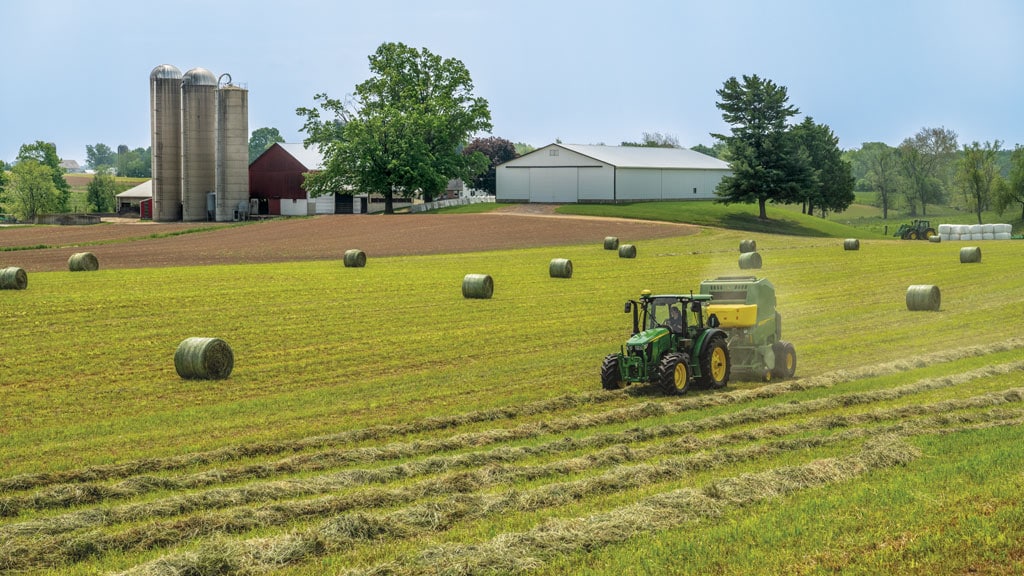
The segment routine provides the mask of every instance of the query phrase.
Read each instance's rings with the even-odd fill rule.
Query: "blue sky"
[[[201,66],[249,88],[249,129],[276,127],[289,142],[302,140],[296,107],[313,105],[313,95],[323,92],[340,99],[369,76],[367,57],[383,42],[400,42],[464,62],[471,73],[477,94],[489,101],[495,136],[540,147],[553,142],[615,145],[653,131],[676,137],[683,146],[714,143],[708,133],[728,130],[716,105],[717,91],[728,77],[757,74],[787,88],[791,105],[834,130],[844,149],[870,140],[895,145],[924,127],[946,127],[958,133],[960,142],[1001,140],[1008,149],[1024,141],[1024,2],[1013,0],[899,0],[551,1],[487,2],[264,0],[171,1],[107,0],[4,0],[0,6],[0,51],[4,79],[0,86],[0,159],[12,162],[22,144],[42,140],[56,143],[60,157],[84,161],[86,144],[149,146],[149,72],[159,64],[173,64],[183,72]]]

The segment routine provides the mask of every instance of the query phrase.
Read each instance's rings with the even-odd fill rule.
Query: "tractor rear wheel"
[[[613,353],[606,356],[601,367],[601,377],[602,387],[606,390],[616,390],[624,388],[627,383],[621,379],[621,373],[619,368],[618,355]]]
[[[786,341],[778,341],[773,346],[773,351],[775,358],[775,367],[772,374],[777,378],[784,379],[792,378],[795,373],[797,359],[796,355],[795,348],[792,344]]]
[[[660,360],[656,373],[656,381],[665,393],[671,395],[684,394],[688,389],[691,378],[688,355],[681,353],[668,353]]]
[[[916,230],[911,230],[906,234],[905,239],[914,240],[918,239],[918,234]]]
[[[924,233],[923,238],[924,239],[929,241],[932,237],[936,235],[936,233],[935,229],[931,228],[927,228]]]
[[[704,386],[711,388],[723,388],[727,385],[730,374],[731,361],[725,339],[721,337],[714,337],[707,344],[702,352],[700,357],[701,381]]]

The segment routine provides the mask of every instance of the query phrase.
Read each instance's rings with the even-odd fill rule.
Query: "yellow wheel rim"
[[[792,372],[794,368],[795,360],[793,354],[787,353],[785,359],[785,363],[787,371]]]
[[[720,382],[724,380],[726,376],[726,353],[724,348],[720,347],[715,347],[712,352],[711,359],[711,364],[710,368],[712,377],[716,382]]]
[[[674,381],[677,388],[685,388],[688,382],[688,371],[686,365],[681,362],[675,366],[674,373]]]

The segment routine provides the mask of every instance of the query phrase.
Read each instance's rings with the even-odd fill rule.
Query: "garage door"
[[[532,167],[530,171],[530,202],[558,203],[576,203],[578,196],[578,169],[574,167]]]

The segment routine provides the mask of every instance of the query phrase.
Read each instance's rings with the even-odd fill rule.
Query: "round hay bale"
[[[930,237],[929,236],[928,241],[934,243],[941,243],[942,239],[942,235],[934,235]]]
[[[909,311],[937,311],[940,307],[941,297],[939,287],[932,285],[912,285],[908,287],[906,294],[906,305]]]
[[[190,337],[182,341],[176,350],[174,358],[175,368],[179,376],[184,379],[226,379],[232,372],[234,361],[232,349],[226,342],[218,338]]]
[[[364,267],[366,263],[366,254],[362,250],[354,249],[349,249],[344,254],[344,267]]]
[[[69,257],[68,264],[70,271],[94,271],[98,270],[99,266],[98,260],[95,255],[90,252],[74,253]]]
[[[624,244],[619,247],[618,254],[620,258],[635,258],[637,253],[635,245],[629,244]]]
[[[860,244],[858,239],[844,239],[844,250],[850,251],[854,251],[859,250]]]
[[[462,293],[464,298],[490,299],[492,297],[494,288],[492,279],[490,275],[482,274],[467,274],[464,278],[462,284]]]
[[[21,290],[26,288],[28,281],[27,274],[22,268],[16,267],[7,267],[0,270],[0,289],[8,289]]]
[[[748,239],[740,241],[739,249],[740,253],[745,253],[756,252],[756,241],[752,239]]]
[[[551,259],[549,266],[549,273],[552,278],[571,278],[573,273],[573,266],[571,260],[561,258]]]
[[[960,263],[977,263],[981,262],[981,252],[980,247],[962,247],[960,250]]]
[[[605,237],[604,242],[604,250],[615,250],[619,248],[619,240],[617,237],[613,237],[609,236],[610,237]]]
[[[762,258],[758,252],[742,253],[739,258],[739,267],[742,269],[760,269],[762,266]]]

